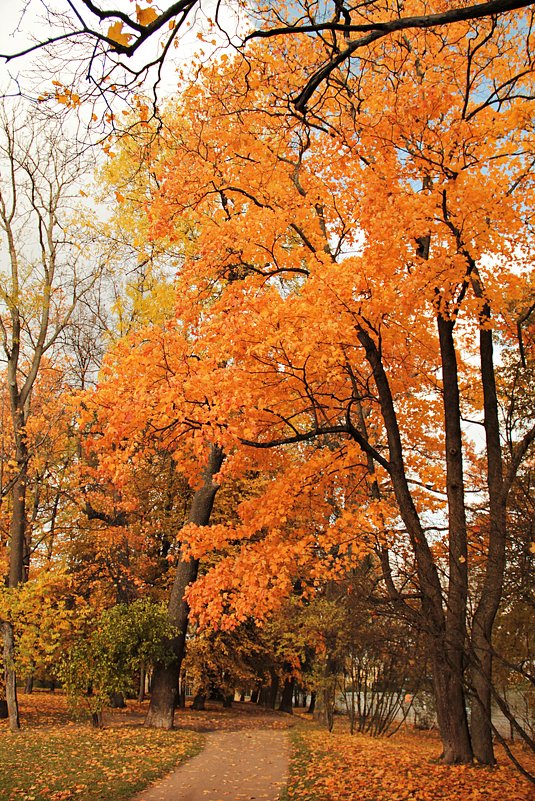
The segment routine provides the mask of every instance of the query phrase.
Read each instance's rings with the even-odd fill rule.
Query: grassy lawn
[[[325,730],[309,727],[298,727],[291,732],[292,750],[288,787],[283,801],[529,801],[533,799],[533,786],[514,769],[504,755],[495,769],[475,766],[445,766],[435,762],[441,747],[435,734],[407,731],[390,738],[371,738],[366,736],[341,733],[328,734]],[[529,754],[523,753],[523,760],[533,769],[535,765]]]
[[[203,738],[198,733],[187,731],[168,732],[145,729],[138,725],[124,725],[97,730],[87,725],[69,723],[62,697],[44,699],[37,695],[24,698],[23,709],[23,729],[16,733],[9,732],[4,721],[0,730],[0,800],[6,801],[123,801],[144,788],[153,780],[165,774],[182,761],[198,752],[202,746]]]

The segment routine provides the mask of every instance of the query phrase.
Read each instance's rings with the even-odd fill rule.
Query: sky
[[[51,29],[44,17],[44,3],[40,0],[0,0],[0,54],[11,54],[31,45],[32,40],[40,40],[50,35]],[[210,33],[209,40],[218,40],[216,46],[199,42],[198,35],[201,30],[206,30],[206,18],[214,17],[216,0],[203,0],[188,32],[181,36],[179,50],[171,49],[159,91],[159,98],[168,96],[176,91],[178,83],[177,68],[186,68],[201,45],[207,57],[215,50],[219,52],[227,46],[228,39],[220,35]],[[17,93],[17,82],[24,95],[34,99],[50,90],[54,79],[69,83],[70,78],[68,63],[56,74],[43,69],[43,53],[34,53],[7,63],[0,59],[0,91],[4,94]],[[229,4],[222,4],[219,14],[225,28],[231,34],[236,32],[238,23],[234,12],[230,10]],[[141,59],[153,58],[160,44],[153,39],[130,63],[139,64]],[[130,0],[115,0],[108,5],[131,12],[135,7]],[[67,9],[66,0],[51,0],[58,9]],[[164,9],[167,3],[162,1],[160,7]],[[99,5],[104,6],[109,4],[103,0]]]

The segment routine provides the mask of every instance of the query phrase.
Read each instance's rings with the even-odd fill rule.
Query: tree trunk
[[[316,692],[312,690],[310,698],[310,702],[307,711],[308,714],[314,714],[315,709],[316,705]]]
[[[470,763],[473,757],[467,718],[464,684],[464,670],[466,639],[466,620],[468,589],[468,560],[460,401],[457,361],[453,333],[455,320],[440,315],[437,320],[442,368],[446,466],[446,484],[448,507],[448,532],[449,570],[444,641],[440,644],[442,653],[436,654],[434,675],[436,708],[443,745],[443,760],[447,763]]]
[[[492,670],[492,656],[488,647],[489,643],[486,637],[481,637],[474,631],[472,637],[472,657],[474,664],[471,671],[471,678],[473,693],[471,705],[471,717],[470,728],[475,758],[479,763],[491,765],[495,763],[492,734],[491,717],[491,692]]]
[[[439,644],[435,646],[435,652],[432,656],[433,681],[437,718],[443,749],[441,760],[446,764],[466,764],[472,761],[472,748],[470,738],[466,711],[463,678],[458,666],[450,664],[447,655],[447,651],[444,643]]]
[[[4,646],[5,691],[8,711],[10,730],[15,731],[20,730],[20,724],[17,695],[16,676],[14,666],[14,634],[12,624],[8,622],[3,622],[2,627]]]
[[[142,665],[140,669],[138,690],[138,694],[137,699],[139,703],[143,702],[145,699],[145,690],[146,674],[145,667]]]
[[[267,692],[267,701],[266,706],[271,709],[275,709],[276,705],[280,682],[279,676],[272,669],[271,674],[271,682]]]
[[[97,711],[92,713],[91,718],[92,726],[95,728],[102,728],[103,723],[102,718],[102,713],[101,711]]]
[[[34,677],[33,673],[32,673],[27,676],[25,684],[24,693],[27,694],[31,694],[33,693],[34,681]]]
[[[27,479],[27,454],[25,446],[17,459],[17,468],[19,472],[19,478],[12,490],[12,512],[10,524],[9,578],[9,587],[13,588],[23,582],[24,576],[25,537],[26,531],[26,501]]]
[[[279,707],[279,711],[281,711],[289,714],[293,714],[293,699],[295,683],[295,678],[286,678],[284,682],[281,699]]]
[[[472,682],[475,697],[472,704],[471,731],[475,758],[482,764],[495,764],[492,736],[491,708],[492,666],[492,630],[502,594],[506,546],[506,502],[503,480],[503,470],[494,364],[492,331],[487,328],[490,315],[488,304],[484,304],[481,321],[480,340],[481,375],[484,403],[484,419],[487,459],[487,481],[489,496],[489,541],[485,577],[480,599],[474,614],[471,636]],[[479,296],[479,284],[475,283],[475,294]]]
[[[204,711],[206,703],[206,692],[203,690],[199,690],[195,695],[192,704],[192,709],[196,711]]]
[[[184,655],[189,612],[189,608],[184,598],[185,589],[196,579],[198,568],[198,560],[189,560],[179,563],[168,607],[170,621],[178,630],[178,635],[167,643],[173,657],[171,662],[158,662],[154,665],[151,688],[151,699],[144,725],[150,727],[170,730],[173,726],[174,714],[178,700],[178,690],[180,673]]]
[[[8,587],[13,589],[23,582],[25,574],[24,569],[24,557],[26,530],[26,504],[27,470],[28,452],[21,433],[23,424],[19,421],[23,415],[18,415],[16,432],[17,452],[17,465],[19,472],[19,477],[12,490],[12,514],[10,524],[9,568]],[[13,732],[20,729],[20,723],[16,684],[16,677],[14,655],[14,635],[11,623],[5,622],[2,626],[4,645],[4,659],[6,686],[6,700],[9,714],[10,728]]]
[[[443,744],[443,761],[449,763],[465,763],[471,761],[472,755],[464,702],[462,657],[459,653],[459,643],[462,626],[459,616],[459,602],[462,598],[462,577],[455,590],[457,607],[454,613],[443,614],[442,588],[433,553],[426,538],[408,483],[399,424],[388,377],[382,359],[380,348],[367,330],[359,326],[357,335],[366,353],[366,358],[372,369],[387,437],[389,461],[383,464],[390,476],[399,511],[407,530],[415,556],[418,581],[422,599],[422,616],[427,628],[433,665],[433,676],[439,728]],[[449,663],[452,654],[454,663]]]
[[[173,727],[174,712],[177,704],[178,682],[178,676],[180,668],[176,660],[181,657],[177,657],[171,664],[157,663],[154,667],[152,679],[152,685],[150,705],[144,722],[144,726],[169,730]]]
[[[150,706],[145,721],[145,726],[167,729],[172,729],[175,709],[177,705],[178,687],[181,668],[184,655],[189,614],[189,607],[184,597],[187,587],[196,580],[198,569],[198,560],[191,559],[179,562],[168,606],[169,620],[179,633],[168,643],[173,657],[171,663],[157,663],[154,668]],[[220,471],[224,457],[223,452],[218,446],[212,445],[207,465],[203,472],[203,485],[194,493],[187,521],[201,526],[208,525],[215,497],[219,486],[213,482],[213,477]]]
[[[126,708],[125,698],[123,694],[119,692],[115,692],[110,695],[109,702],[110,708],[122,709]]]

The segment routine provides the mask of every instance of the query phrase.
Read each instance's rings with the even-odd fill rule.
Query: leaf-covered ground
[[[70,722],[64,700],[61,696],[34,695],[21,697],[23,728],[18,734],[9,732],[5,720],[0,727],[0,799],[8,801],[121,801],[128,798],[187,758],[200,750],[203,740],[199,733],[188,731],[165,732],[145,729],[139,726],[123,725],[97,730],[88,725]]]
[[[285,801],[532,801],[534,789],[501,754],[498,767],[493,769],[466,766],[446,767],[435,762],[441,748],[436,735],[409,731],[401,732],[389,739],[378,739],[338,732],[331,734],[310,724],[308,716],[290,716],[266,712],[253,705],[241,704],[229,711],[213,705],[205,712],[177,711],[177,728],[172,732],[145,730],[140,724],[146,707],[130,701],[128,709],[107,714],[103,731],[71,721],[63,695],[36,694],[21,697],[23,729],[15,734],[8,732],[7,721],[0,721],[0,800],[8,801],[126,801],[155,779],[166,774],[182,761],[199,751],[203,743],[202,730],[292,728],[293,750]],[[534,772],[535,760],[532,755],[519,751],[522,761]]]
[[[436,737],[414,732],[399,734],[392,738],[375,739],[361,735],[337,734],[328,735],[325,731],[313,729],[298,729],[293,732],[293,753],[287,797],[288,801],[506,801],[533,801],[533,786],[503,759],[498,767],[491,769],[473,766],[445,766],[434,762],[441,749]]]

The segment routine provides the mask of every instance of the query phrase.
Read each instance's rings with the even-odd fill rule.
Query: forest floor
[[[251,801],[328,801],[534,801],[533,785],[519,774],[499,749],[497,767],[445,766],[437,762],[441,746],[436,732],[419,732],[407,727],[388,739],[347,733],[347,720],[337,715],[335,729],[331,734],[315,725],[301,709],[293,716],[263,710],[251,704],[235,704],[231,711],[211,703],[205,713],[178,709],[173,732],[145,729],[141,724],[147,707],[131,701],[126,709],[106,713],[103,729],[94,729],[85,723],[73,721],[62,694],[35,693],[21,698],[23,728],[17,733],[9,732],[6,721],[0,721],[0,801]],[[524,747],[515,745],[515,752],[527,768],[535,773],[535,758]]]

